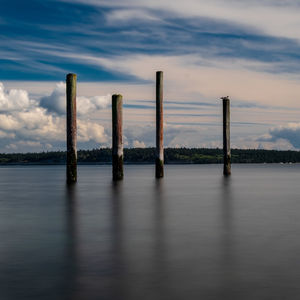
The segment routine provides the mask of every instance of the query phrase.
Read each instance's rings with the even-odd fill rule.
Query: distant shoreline
[[[190,164],[221,164],[223,161],[223,153],[222,149],[216,148],[166,148],[164,152],[165,158],[165,164],[181,164],[185,165]],[[248,164],[254,163],[259,164],[268,163],[300,163],[300,152],[288,150],[287,151],[269,150],[245,149],[232,149],[231,154],[232,163],[235,164],[239,163]],[[9,165],[64,165],[66,160],[66,151],[54,151],[52,152],[28,153],[22,153],[0,154],[0,165],[6,166]],[[102,148],[104,149],[82,150],[78,150],[78,165],[111,165],[111,148]],[[144,164],[154,164],[155,158],[155,148],[124,148],[124,163],[137,165]]]
[[[65,166],[65,163],[0,163],[0,167],[17,166]],[[296,163],[291,162],[281,163],[283,162],[265,163],[250,162],[248,163],[232,163],[232,165],[295,165],[300,164],[300,162],[294,162]],[[191,165],[222,165],[222,163],[192,163],[168,162],[170,163],[165,163],[166,166],[171,165],[186,165],[184,166]],[[79,161],[78,166],[110,166],[113,164],[109,163],[80,163]],[[152,165],[155,166],[155,163],[128,163],[124,162],[124,165],[130,166],[144,166],[142,165],[148,166]]]

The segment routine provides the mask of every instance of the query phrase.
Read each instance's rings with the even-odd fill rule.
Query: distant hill
[[[190,148],[165,148],[165,164],[203,164],[222,163],[223,160],[222,149]],[[251,149],[246,150],[238,149],[232,149],[232,163],[300,163],[300,152],[298,151],[257,150]],[[66,152],[62,151],[57,151],[55,152],[27,153],[0,154],[0,165],[15,164],[64,164],[66,160]],[[107,148],[103,149],[83,150],[78,150],[78,163],[85,164],[111,164],[111,149]],[[154,163],[155,158],[155,148],[131,148],[129,149],[124,149],[124,159],[125,163]]]

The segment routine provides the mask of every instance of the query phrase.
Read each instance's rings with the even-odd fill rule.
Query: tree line
[[[201,148],[166,148],[164,154],[165,164],[204,164],[223,163],[223,150],[218,148],[213,149]],[[281,151],[271,150],[241,149],[231,149],[232,159],[232,163],[300,163],[300,151]],[[52,152],[28,153],[12,153],[8,154],[4,153],[0,154],[0,164],[65,164],[66,160],[66,151],[54,151]],[[78,150],[78,163],[87,164],[111,164],[111,148],[101,148],[103,149],[83,150]],[[125,163],[153,163],[155,160],[155,148],[124,148],[124,159]]]

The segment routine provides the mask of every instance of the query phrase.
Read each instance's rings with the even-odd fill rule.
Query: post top
[[[69,73],[68,72],[67,77],[76,77],[78,76],[74,73]]]
[[[123,98],[121,94],[113,94],[112,97],[112,103],[123,102]]]
[[[230,101],[229,96],[227,96],[219,98],[225,101],[229,101],[229,99]]]

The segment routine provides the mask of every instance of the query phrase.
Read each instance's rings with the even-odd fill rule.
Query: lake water
[[[65,185],[65,166],[0,167],[0,300],[19,299],[86,299],[116,300],[123,299],[205,299],[253,300],[262,299],[300,299],[300,165],[233,165],[233,175],[229,178],[222,178],[222,165],[166,165],[166,177],[161,180],[154,180],[154,166],[129,166],[125,167],[125,180],[115,185],[111,180],[111,168],[107,166],[79,166],[79,182],[70,188]]]

